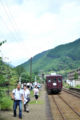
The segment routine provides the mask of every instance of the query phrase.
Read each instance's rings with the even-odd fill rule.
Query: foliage
[[[16,85],[18,77],[17,73],[16,73],[15,69],[14,69],[7,64],[3,62],[2,58],[0,56],[0,108],[3,110],[9,110],[11,108],[12,104],[11,100],[9,96],[10,89],[11,91],[12,89],[15,85]],[[1,43],[0,41],[0,46],[6,42],[7,41],[2,41]]]
[[[11,101],[10,97],[6,96],[4,96],[1,101],[0,107],[1,105],[1,110],[10,110],[12,105],[12,101]]]
[[[44,104],[44,101],[40,100],[38,100],[37,104],[41,105]],[[29,104],[36,104],[36,100],[33,100],[32,102],[31,100]]]
[[[0,46],[1,46],[7,41],[5,40],[1,42],[0,41]]]
[[[24,71],[21,75],[21,82],[23,83],[34,82],[35,78],[35,74],[32,74],[32,78],[29,73],[25,72]]]
[[[18,78],[17,75],[16,71],[8,65],[5,63],[3,61],[0,65],[0,86],[1,84],[4,85],[2,84],[9,85],[15,85]],[[1,62],[1,61],[0,60],[0,62]]]
[[[75,81],[76,80],[78,79],[78,74],[79,73],[75,72],[74,77]]]
[[[15,69],[19,77],[20,77],[23,72],[25,72],[25,69],[21,66],[17,67]]]
[[[21,82],[24,83],[30,82],[30,75],[28,73],[24,72],[21,74]]]
[[[68,71],[71,71],[73,69],[78,69],[76,68],[80,67],[80,39],[77,40],[71,43],[63,45],[61,45],[53,49],[49,50],[48,50],[37,55],[33,57],[32,62],[32,69],[33,73],[37,73],[36,74],[40,73],[40,70],[42,70],[46,72],[54,71],[57,72],[65,71],[61,74],[64,75],[66,77]],[[25,67],[24,68],[25,70],[29,72],[30,70],[30,61],[28,61],[23,64],[19,66]]]
[[[80,89],[80,85],[78,85],[75,87]]]
[[[11,108],[12,104],[10,99],[8,95],[9,95],[9,91],[13,89],[12,88],[16,85],[16,82],[18,78],[15,70],[5,63],[3,61],[0,66],[0,106],[2,110],[9,110]]]
[[[70,88],[70,85],[65,82],[63,82],[64,89],[65,88]]]

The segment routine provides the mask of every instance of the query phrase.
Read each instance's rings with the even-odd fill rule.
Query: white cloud
[[[66,0],[65,2],[62,0],[60,3],[58,0],[58,2],[51,0],[50,1],[46,0],[47,1],[44,0],[40,2],[39,0],[32,0],[28,1],[24,0],[25,1],[20,0],[20,4],[18,0],[17,1],[17,2],[12,0],[12,3],[8,2],[9,9],[6,8],[8,13],[11,14],[12,12],[13,17],[10,16],[10,18],[13,18],[14,17],[16,24],[15,23],[13,19],[10,21],[6,13],[3,8],[3,6],[1,6],[0,17],[0,40],[7,39],[7,43],[2,46],[1,48],[4,56],[9,57],[10,61],[15,65],[25,61],[36,54],[43,51],[54,47],[60,44],[66,43],[74,40],[80,37],[80,15],[79,13],[80,9],[80,5],[76,3],[78,2],[72,1],[71,2]],[[56,7],[54,6],[57,6],[58,11],[56,11]],[[16,40],[15,38],[16,35]],[[51,5],[51,9],[50,7]],[[5,21],[5,25],[4,23]],[[16,28],[16,32],[15,30]]]

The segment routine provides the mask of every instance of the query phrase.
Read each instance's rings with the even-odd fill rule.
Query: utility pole
[[[21,84],[21,75],[19,78],[19,84]]]
[[[31,56],[30,63],[30,83],[32,80],[32,58]]]
[[[37,82],[36,75],[35,77],[35,82]]]

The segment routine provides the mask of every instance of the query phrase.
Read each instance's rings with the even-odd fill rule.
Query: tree
[[[75,81],[76,80],[78,79],[78,74],[79,73],[75,72],[74,77]]]
[[[2,44],[3,44],[7,41],[5,40],[1,42],[0,41],[0,46],[2,46]]]
[[[19,66],[15,68],[16,71],[19,77],[20,77],[23,72],[25,72],[25,69],[23,67]]]
[[[30,82],[30,75],[28,73],[24,72],[21,74],[21,82],[24,83]]]
[[[17,82],[18,78],[18,76],[16,70],[12,68],[12,67],[7,64],[3,62],[2,57],[0,57],[0,108],[5,110],[6,109],[12,108],[11,107],[12,104],[9,103],[12,103],[10,98],[8,97],[9,93],[9,91],[13,89]],[[1,43],[0,41],[0,46],[2,46],[2,44],[3,44],[7,41],[2,41]]]
[[[76,80],[78,80],[78,73],[76,71],[74,75],[75,84],[76,84]]]

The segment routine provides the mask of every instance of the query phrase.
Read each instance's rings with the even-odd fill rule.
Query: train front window
[[[53,81],[53,83],[56,83],[56,78],[54,78]]]
[[[52,80],[48,80],[48,83],[52,82],[50,81]]]
[[[63,80],[60,78],[58,78],[58,81],[61,82]]]

